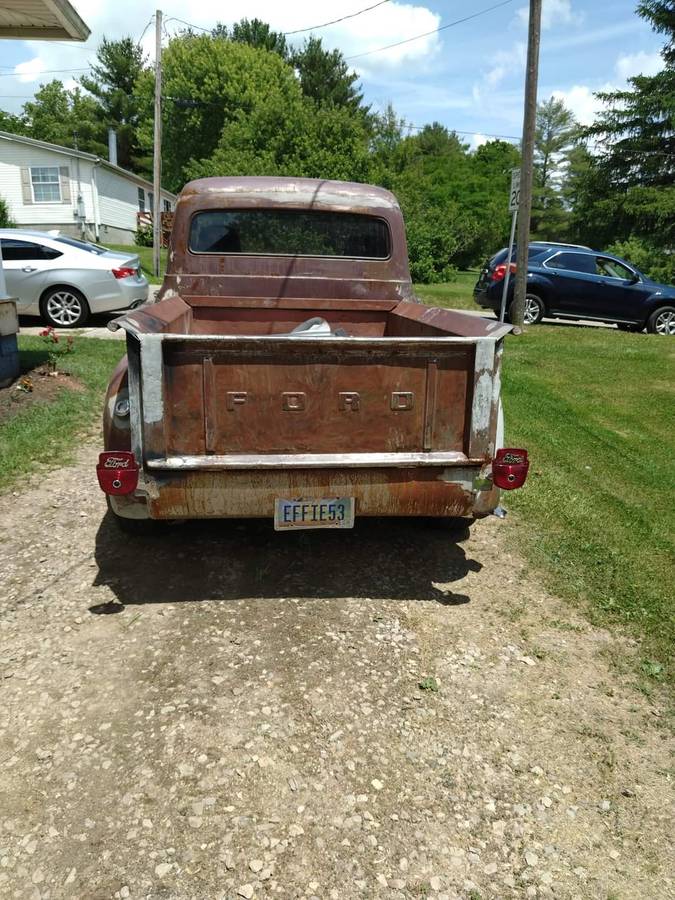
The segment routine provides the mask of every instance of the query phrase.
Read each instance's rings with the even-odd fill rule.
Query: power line
[[[198,30],[207,33],[211,33],[212,29],[196,25],[176,17],[170,17],[165,20],[165,24],[174,21],[181,23],[189,28]]]
[[[141,34],[140,38],[135,43],[140,46],[143,39],[147,30],[153,21],[155,17],[154,13],[148,21]]]
[[[390,1],[391,0],[378,0],[380,1],[368,7],[351,14],[345,15],[334,20],[310,27],[287,32],[283,32],[284,36],[290,36],[316,30],[330,26],[352,18],[354,18],[379,7]]]
[[[308,32],[331,26],[338,23],[354,18],[377,8],[391,1],[389,0],[378,0],[380,1],[367,7],[350,14],[345,15],[336,19],[316,25],[281,33],[285,36],[290,36]],[[177,17],[171,17],[166,20],[167,24],[172,21],[178,22],[186,26],[209,34],[213,30],[206,28],[188,22]]]
[[[438,33],[481,16],[501,7],[505,6],[513,2],[513,0],[501,0],[503,1],[470,15],[446,24],[432,30],[394,43],[358,54],[350,56],[345,58],[347,61],[357,59],[390,49],[406,44],[427,36]]]
[[[67,73],[83,72],[90,71],[91,66],[84,68],[63,69],[53,70],[43,70],[35,72],[34,76],[36,79],[46,74]],[[20,77],[28,75],[33,75],[33,73],[27,72],[19,72],[14,71],[10,72],[6,72],[0,73],[0,77]]]

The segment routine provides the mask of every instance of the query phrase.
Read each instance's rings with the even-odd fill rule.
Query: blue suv
[[[611,255],[580,246],[532,241],[528,248],[528,266],[525,320],[526,324],[536,324],[544,317],[593,320],[616,324],[621,329],[635,331],[646,329],[652,333],[675,336],[675,287],[656,283],[625,261]],[[478,305],[499,314],[509,251],[504,248],[484,265],[474,289],[474,299]],[[513,299],[514,280],[511,276],[507,301],[507,318]],[[516,267],[512,261],[512,273]]]

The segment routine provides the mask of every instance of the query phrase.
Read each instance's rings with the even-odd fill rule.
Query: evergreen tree
[[[368,113],[369,107],[363,107],[363,95],[358,88],[358,75],[350,69],[340,50],[329,51],[324,48],[321,39],[310,36],[304,43],[301,49],[292,54],[291,61],[299,75],[303,93],[319,104],[330,104],[344,107],[353,112]]]
[[[597,94],[606,106],[594,124],[586,130],[586,136],[594,143],[598,156],[596,172],[612,204],[611,229],[613,238],[623,240],[634,234],[641,234],[658,246],[670,249],[675,243],[675,17],[672,0],[646,0],[638,6],[638,13],[650,21],[653,27],[668,37],[663,51],[664,69],[652,77],[641,75],[630,78],[628,89]],[[596,203],[603,203],[603,194],[597,194]]]
[[[538,105],[536,120],[532,219],[531,229],[532,237],[553,240],[564,236],[568,212],[565,206],[561,189],[570,154],[578,138],[579,129],[571,111],[567,108],[562,100],[552,98]]]
[[[93,65],[91,73],[80,78],[80,83],[95,100],[104,144],[107,148],[107,128],[114,128],[117,134],[117,147],[118,163],[121,167],[134,171],[148,172],[148,160],[143,158],[138,137],[141,109],[136,89],[139,78],[145,67],[145,58],[139,45],[130,37],[110,41],[104,37],[97,53],[97,63]]]

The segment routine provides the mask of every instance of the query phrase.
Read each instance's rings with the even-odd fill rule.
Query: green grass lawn
[[[644,653],[660,661],[656,666],[645,658],[644,673],[660,678],[659,666],[672,659],[675,636],[675,518],[672,505],[675,482],[675,341],[657,336],[625,334],[612,329],[538,325],[521,337],[508,336],[504,354],[503,385],[508,445],[528,447],[531,457],[531,473],[524,490],[504,495],[505,505],[517,513],[516,528],[506,529],[519,549],[534,563],[557,594],[581,603],[597,620],[619,619],[647,637]]]
[[[106,243],[105,246],[109,249],[122,252],[127,252],[131,255],[138,255],[140,259],[142,269],[146,277],[151,284],[161,284],[164,273],[166,269],[167,250],[163,248],[160,252],[161,270],[161,276],[158,278],[153,275],[153,247],[138,247],[134,245],[119,245]]]
[[[103,396],[113,369],[125,351],[125,342],[82,338],[75,338],[75,351],[59,360],[58,368],[68,372],[83,385],[82,391],[62,387],[54,399],[48,402],[28,402],[8,418],[0,422],[0,484],[3,490],[10,488],[20,477],[43,465],[53,468],[69,461],[83,436],[101,417]],[[19,336],[19,344],[22,369],[27,371],[46,362],[47,355],[44,343],[39,337]]]
[[[475,303],[472,295],[473,289],[478,277],[478,271],[462,271],[457,273],[456,280],[452,282],[428,285],[415,285],[415,292],[424,302],[430,305],[454,309],[466,309],[479,311],[481,309]]]

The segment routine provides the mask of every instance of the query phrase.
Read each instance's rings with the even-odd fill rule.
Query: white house
[[[57,229],[66,234],[104,243],[131,244],[138,226],[139,211],[149,218],[153,207],[153,188],[151,182],[94,155],[22,136],[0,131],[0,196],[7,202],[10,214],[18,227],[45,230]],[[176,196],[163,189],[161,196],[163,211],[173,211]]]

